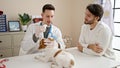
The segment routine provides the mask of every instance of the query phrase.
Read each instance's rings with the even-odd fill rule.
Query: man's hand
[[[35,36],[38,37],[40,36],[38,35],[42,32],[45,32],[47,25],[43,25],[43,26],[36,25],[35,28]]]
[[[78,42],[77,46],[79,51],[82,52],[83,52],[83,46]]]
[[[44,40],[44,44],[47,45],[47,48],[58,48],[58,42],[57,44],[56,40],[50,40],[49,38]]]
[[[93,51],[97,53],[100,53],[104,50],[98,45],[100,44],[95,43],[97,44],[90,44],[89,43],[88,48],[93,50]]]

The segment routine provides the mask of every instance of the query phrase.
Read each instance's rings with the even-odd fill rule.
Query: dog
[[[73,55],[70,53],[64,50],[58,48],[54,48],[54,45],[52,49],[50,46],[50,48],[46,46],[48,45],[44,45],[44,40],[41,40],[40,43],[39,49],[44,49],[44,56],[43,54],[41,55],[37,55],[36,54],[35,59],[39,60],[43,62],[53,62],[51,64],[51,68],[74,68],[75,64],[75,60]],[[47,39],[54,42],[56,40],[51,39]]]

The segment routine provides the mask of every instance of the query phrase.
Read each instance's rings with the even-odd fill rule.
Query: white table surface
[[[68,51],[74,55],[76,63],[75,68],[113,68],[115,66],[120,65],[120,62],[119,62],[112,60],[109,59],[104,57],[92,56],[84,54],[78,51],[77,48],[69,48]],[[6,62],[3,63],[6,65],[6,68],[50,68],[50,62],[48,63],[44,63],[35,59],[34,58],[35,55],[38,55],[36,54],[32,54],[30,55],[19,56],[7,58],[10,60]]]

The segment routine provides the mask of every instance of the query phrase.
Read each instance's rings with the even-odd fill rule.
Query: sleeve
[[[61,31],[58,29],[57,29],[55,33],[56,33],[57,36],[55,37],[57,37],[56,40],[59,44],[61,49],[65,49],[66,45],[65,45],[63,40]]]
[[[83,53],[90,55],[101,56],[103,55],[100,55],[103,53],[100,53],[100,54],[95,52],[90,49],[86,48],[83,48]]]
[[[85,25],[83,25],[81,29],[81,33],[79,38],[79,42],[83,47],[87,48],[88,45],[85,40],[85,34],[86,36],[85,29]]]
[[[23,39],[21,43],[21,47],[24,51],[28,51],[36,45],[36,44],[33,40],[34,28],[34,24],[30,24],[27,30]]]
[[[102,29],[98,34],[98,37],[97,42],[103,49],[103,51],[98,55],[102,55],[105,54],[106,50],[111,46],[112,38],[112,33],[110,29],[108,28],[104,28],[106,29]]]

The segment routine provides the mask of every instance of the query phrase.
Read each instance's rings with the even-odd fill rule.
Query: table
[[[73,54],[77,63],[75,68],[114,68],[120,65],[120,62],[118,62],[114,60],[112,60],[108,58],[101,56],[103,57],[89,55],[79,52],[77,48],[72,48],[68,49],[69,52]]]
[[[120,62],[115,61],[107,58],[105,57],[101,57],[88,55],[83,53],[79,52],[76,47],[72,47],[74,48],[68,48],[67,51],[73,54],[75,58],[76,63],[75,68],[114,68],[116,66],[120,65]],[[39,54],[38,52],[37,54],[33,54],[21,56],[9,57],[10,58],[6,58],[10,60],[3,63],[6,65],[6,68],[50,68],[50,62],[46,63],[39,61],[35,59],[34,58],[35,55]]]

